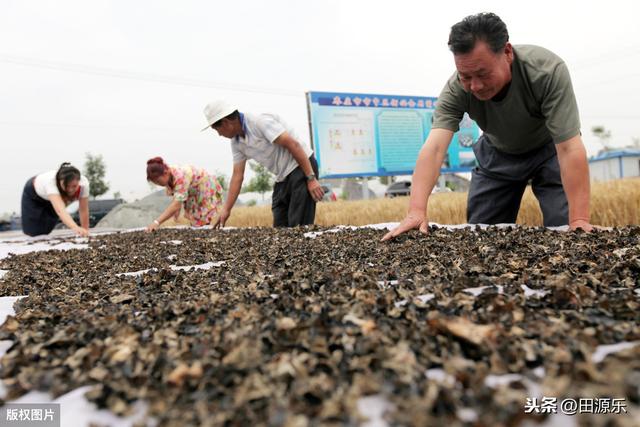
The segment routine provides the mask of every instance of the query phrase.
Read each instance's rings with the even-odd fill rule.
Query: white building
[[[615,151],[603,153],[596,157],[589,159],[590,179],[597,181],[605,181],[627,177],[640,177],[640,150],[628,149]]]

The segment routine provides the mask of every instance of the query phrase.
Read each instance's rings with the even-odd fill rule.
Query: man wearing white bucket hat
[[[268,169],[276,178],[272,199],[273,227],[288,227],[313,224],[315,216],[315,203],[323,198],[324,192],[317,179],[317,163],[309,146],[300,143],[294,131],[276,114],[265,114],[255,115],[240,112],[236,107],[218,99],[206,105],[203,111],[208,124],[203,130],[210,128],[216,131],[219,135],[230,139],[234,165],[227,198],[214,227],[224,226],[236,201],[242,185],[247,159],[253,159]]]

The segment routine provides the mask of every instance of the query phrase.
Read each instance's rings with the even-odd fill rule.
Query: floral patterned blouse
[[[170,170],[173,177],[173,188],[171,192],[175,200],[183,203],[185,217],[188,218],[193,226],[201,226],[210,224],[223,200],[223,190],[221,186],[214,175],[209,174],[206,170],[192,166],[188,165],[184,166],[170,166]]]

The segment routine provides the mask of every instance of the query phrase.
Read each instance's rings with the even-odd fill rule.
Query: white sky
[[[150,192],[145,177],[146,159],[159,154],[170,163],[191,164],[230,175],[232,164],[229,143],[212,131],[198,132],[205,125],[201,109],[211,100],[223,97],[248,112],[277,112],[292,125],[307,144],[309,135],[304,94],[306,90],[436,96],[455,68],[446,44],[450,27],[465,16],[482,11],[496,12],[507,24],[512,44],[539,44],[559,54],[569,65],[581,114],[583,137],[591,155],[601,147],[590,131],[593,125],[603,125],[612,132],[612,145],[624,146],[640,135],[640,114],[637,108],[640,74],[639,1],[586,2],[582,1],[482,1],[428,2],[423,0],[365,1],[334,0],[324,1],[276,0],[214,1],[0,0],[0,212],[19,211],[22,187],[27,178],[69,161],[82,169],[85,151],[105,156],[110,197],[115,190],[131,201]]]

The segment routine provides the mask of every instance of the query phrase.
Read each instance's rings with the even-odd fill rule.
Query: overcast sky
[[[170,163],[191,164],[230,175],[232,164],[229,143],[212,131],[200,132],[205,123],[201,110],[208,101],[222,97],[247,112],[277,112],[296,128],[306,144],[309,136],[304,92],[309,90],[427,96],[437,96],[455,66],[446,45],[450,27],[465,16],[482,11],[496,12],[507,24],[512,44],[539,44],[559,54],[569,65],[581,115],[583,137],[591,155],[601,147],[591,132],[593,125],[603,125],[612,132],[612,144],[624,146],[640,135],[640,113],[637,106],[640,93],[640,7],[637,1],[586,2],[582,1],[482,1],[428,2],[423,0],[365,1],[302,1],[298,0],[190,1],[59,0],[55,1],[0,0],[0,141],[2,146],[0,176],[0,212],[19,211],[21,190],[27,178],[69,161],[82,168],[86,151],[104,156],[111,196],[116,190],[129,200],[145,196],[150,190],[145,178],[146,159],[160,154]]]

